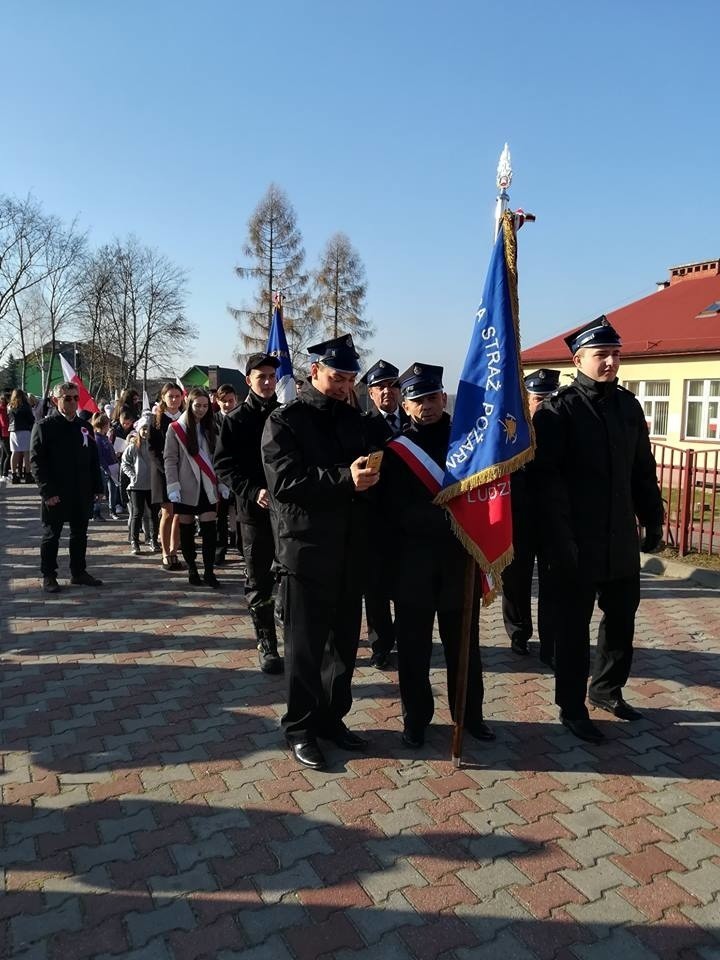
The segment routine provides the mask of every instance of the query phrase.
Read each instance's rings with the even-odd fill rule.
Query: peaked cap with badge
[[[443,391],[442,375],[444,367],[416,362],[399,376],[399,381],[403,399],[414,400],[435,393]]]
[[[557,390],[559,385],[560,371],[555,369],[541,368],[527,375],[524,379],[524,382],[527,392],[538,395],[549,395]]]
[[[620,347],[622,343],[620,336],[608,321],[606,316],[602,315],[563,339],[574,356],[582,347]]]
[[[359,356],[354,346],[352,335],[345,334],[338,337],[327,340],[308,348],[308,352],[313,362],[321,363],[340,372],[359,373]]]
[[[365,384],[369,387],[389,381],[397,381],[399,374],[399,369],[395,366],[387,361],[380,359],[365,373],[360,382]]]
[[[251,371],[259,369],[263,366],[270,366],[276,369],[280,367],[280,361],[278,357],[268,353],[254,353],[249,356],[246,362],[246,375],[249,375]]]

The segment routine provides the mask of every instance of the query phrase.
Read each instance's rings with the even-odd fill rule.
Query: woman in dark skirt
[[[159,504],[161,508],[159,530],[159,536],[162,553],[162,565],[165,570],[182,570],[183,566],[177,556],[179,541],[179,530],[178,519],[174,514],[173,505],[168,495],[164,462],[165,439],[170,425],[179,419],[182,411],[183,393],[176,383],[166,382],[162,388],[157,409],[151,424],[149,440],[153,466],[151,481],[151,498],[153,504]]]
[[[218,486],[213,464],[216,439],[216,426],[207,392],[199,388],[193,388],[188,393],[186,411],[167,430],[164,455],[168,496],[179,519],[181,549],[188,568],[188,580],[191,585],[201,586],[205,584],[217,589],[220,585],[214,573],[215,552],[217,543],[216,515],[218,496]],[[201,579],[196,566],[195,533],[195,517],[198,517],[202,539],[203,575]]]

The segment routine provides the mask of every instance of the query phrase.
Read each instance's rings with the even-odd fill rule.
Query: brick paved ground
[[[648,719],[633,726],[599,717],[609,743],[596,747],[577,742],[557,724],[550,674],[534,659],[519,661],[508,652],[496,606],[483,615],[488,717],[499,735],[495,745],[467,749],[465,768],[456,772],[448,761],[449,727],[440,669],[436,673],[439,709],[425,750],[415,755],[401,746],[396,674],[373,670],[362,648],[350,725],[371,734],[374,747],[363,759],[331,750],[332,771],[318,774],[299,768],[283,750],[278,733],[283,681],[258,675],[248,619],[240,613],[240,568],[228,567],[222,594],[187,588],[181,576],[162,574],[156,558],[128,556],[120,523],[92,527],[91,570],[108,582],[101,591],[67,589],[54,598],[39,592],[36,489],[14,487],[0,494],[2,554],[0,709],[2,812],[0,956],[30,960],[121,957],[135,960],[373,958],[544,960],[720,958],[720,664],[718,594],[677,581],[645,579],[631,698]]]

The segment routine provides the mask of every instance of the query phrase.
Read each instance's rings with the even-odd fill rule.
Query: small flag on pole
[[[450,512],[454,531],[484,572],[483,591],[485,603],[492,601],[500,573],[512,558],[512,519],[509,475],[534,457],[534,433],[529,416],[520,359],[517,283],[517,247],[513,214],[506,210],[501,220],[457,393],[442,488],[435,499]]]
[[[98,405],[90,394],[83,382],[75,370],[62,354],[59,354],[60,361],[65,381],[74,383],[78,387],[79,399],[78,409],[94,413],[100,413]]]
[[[274,299],[274,308],[266,350],[266,353],[278,358],[281,364],[277,370],[277,380],[276,393],[280,403],[285,404],[296,398],[297,392],[295,380],[282,318],[282,298],[278,292]]]
[[[151,411],[151,406],[148,395],[146,389],[143,389],[142,394],[142,411],[143,413]]]

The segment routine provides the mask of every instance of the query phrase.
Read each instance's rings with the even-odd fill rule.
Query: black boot
[[[274,620],[274,614],[272,601],[249,608],[256,633],[259,665],[262,672],[270,674],[278,674],[284,671],[284,662],[277,649],[277,639]]]
[[[214,566],[217,543],[217,531],[216,520],[201,522],[200,526],[202,541],[202,552],[204,568],[203,581],[214,589],[218,589],[221,585],[214,573]]]
[[[194,528],[193,524],[184,524],[180,523],[180,544],[182,555],[186,562],[188,571],[188,581],[190,585],[197,586],[202,586],[202,580],[199,575],[196,565],[196,552],[195,545]]]

